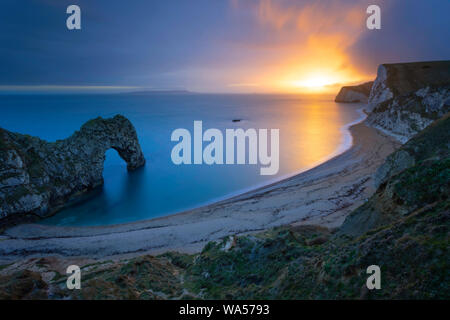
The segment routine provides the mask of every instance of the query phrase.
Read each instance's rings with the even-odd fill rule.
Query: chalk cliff
[[[373,85],[370,95],[367,109],[370,113],[366,122],[370,125],[379,129],[396,138],[403,143],[422,130],[434,121],[450,111],[450,61],[435,61],[433,62],[403,63],[395,64],[384,64],[379,66],[377,77]]]
[[[82,195],[103,184],[103,165],[105,158],[105,152],[109,149],[115,149],[126,163],[129,170],[133,170],[144,165],[145,161],[134,127],[129,120],[119,115],[109,119],[98,118],[88,121],[80,129],[67,139],[50,143],[36,137],[10,132],[0,128],[0,224],[45,217],[50,215],[62,208],[69,202],[77,200]]]
[[[335,99],[335,102],[346,103],[367,103],[373,83],[374,82],[367,82],[360,85],[354,86],[346,86],[342,87]]]

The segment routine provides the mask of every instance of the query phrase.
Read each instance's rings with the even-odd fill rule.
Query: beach
[[[369,127],[362,122],[349,128],[354,142],[350,149],[314,168],[282,181],[223,201],[196,209],[160,218],[119,225],[98,227],[65,227],[34,224],[24,224],[6,230],[0,239],[0,261],[12,261],[20,259],[55,255],[74,259],[87,258],[91,259],[122,258],[145,254],[158,254],[170,251],[189,253],[199,252],[207,242],[221,239],[228,236],[246,234],[284,225],[319,225],[334,229],[341,225],[347,214],[362,204],[374,191],[372,176],[384,159],[400,145],[397,141],[374,128]]]

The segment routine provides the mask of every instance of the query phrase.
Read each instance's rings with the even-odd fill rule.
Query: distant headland
[[[189,94],[193,94],[195,93],[187,90],[179,89],[181,90],[149,90],[135,91],[124,93],[121,94],[134,95],[180,95]]]

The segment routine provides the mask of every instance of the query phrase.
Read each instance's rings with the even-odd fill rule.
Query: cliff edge
[[[103,166],[105,159],[105,152],[109,149],[115,149],[126,163],[130,171],[145,165],[145,159],[138,141],[136,132],[130,121],[122,116],[118,115],[109,119],[98,118],[88,121],[80,129],[67,139],[50,143],[36,137],[10,132],[0,128],[0,224],[14,223],[18,221],[33,220],[49,216],[65,206],[70,201],[77,200],[82,195],[103,184]]]
[[[369,114],[366,123],[394,137],[403,143],[435,121],[450,111],[450,61],[433,61],[428,62],[385,64],[379,66],[377,76],[370,93],[367,110]]]
[[[367,82],[360,85],[354,86],[346,86],[342,87],[335,99],[335,102],[344,103],[367,103],[373,85],[373,81]]]

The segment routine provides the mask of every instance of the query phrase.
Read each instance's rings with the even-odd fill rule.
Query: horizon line
[[[200,90],[191,90],[184,88],[164,88],[137,86],[114,85],[108,86],[110,85],[0,85],[0,95],[13,94],[80,94],[120,93],[125,94],[140,93],[144,94],[148,92],[149,94],[154,93],[186,92],[186,94],[268,94],[295,94],[318,95],[334,94],[330,92],[309,92],[290,90],[278,90],[256,91],[250,91],[246,92],[240,91],[232,91],[226,90],[222,91],[218,90],[208,90],[204,91]],[[344,86],[350,84],[335,84],[338,86]]]

